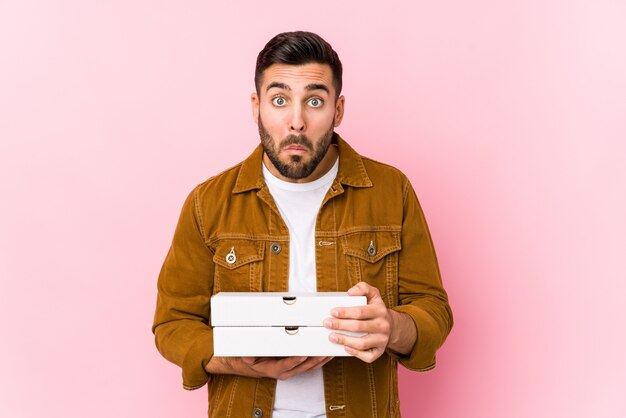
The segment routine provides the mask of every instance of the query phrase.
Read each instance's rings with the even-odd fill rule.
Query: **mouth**
[[[284,150],[290,153],[304,153],[308,152],[308,148],[302,145],[298,145],[294,144],[290,145],[283,148]]]

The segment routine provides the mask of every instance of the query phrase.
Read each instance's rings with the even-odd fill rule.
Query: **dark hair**
[[[270,66],[274,64],[301,65],[312,63],[326,64],[330,66],[333,76],[333,84],[336,91],[336,97],[339,97],[342,87],[342,65],[337,53],[333,50],[331,45],[318,35],[314,33],[302,31],[297,31],[293,32],[286,32],[278,34],[267,43],[257,57],[255,75],[255,83],[257,94],[259,94],[262,80],[263,72]]]

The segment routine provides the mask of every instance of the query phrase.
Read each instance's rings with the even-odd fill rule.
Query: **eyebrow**
[[[269,84],[266,89],[266,92],[270,90],[272,88],[277,88],[285,90],[291,90],[291,89],[287,84],[279,82],[273,82]]]
[[[308,91],[317,90],[322,90],[329,94],[330,94],[329,88],[325,84],[317,83],[311,83],[304,88]],[[280,82],[272,82],[266,87],[266,92],[273,88],[277,88],[285,90],[291,91],[291,87],[284,83]]]
[[[329,94],[330,93],[329,89],[325,84],[317,83],[313,83],[306,86],[306,90],[310,91],[313,90],[322,90]]]

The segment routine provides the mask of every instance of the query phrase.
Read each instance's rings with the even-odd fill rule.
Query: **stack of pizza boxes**
[[[331,317],[331,309],[339,307],[349,307],[366,305],[366,296],[349,296],[344,292],[292,293],[270,292],[221,292],[211,297],[211,323],[214,333],[214,356],[252,356],[256,357],[311,356],[348,356],[342,345],[333,343],[327,338],[332,331],[360,337],[362,334],[328,329],[323,326],[324,319]]]

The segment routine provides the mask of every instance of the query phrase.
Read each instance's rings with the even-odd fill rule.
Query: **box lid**
[[[338,307],[349,307],[366,305],[367,301],[365,296],[350,296],[345,292],[326,292],[304,293],[276,292],[221,292],[211,297],[211,325],[215,327],[222,326],[323,326],[323,320],[331,316],[331,309]]]

